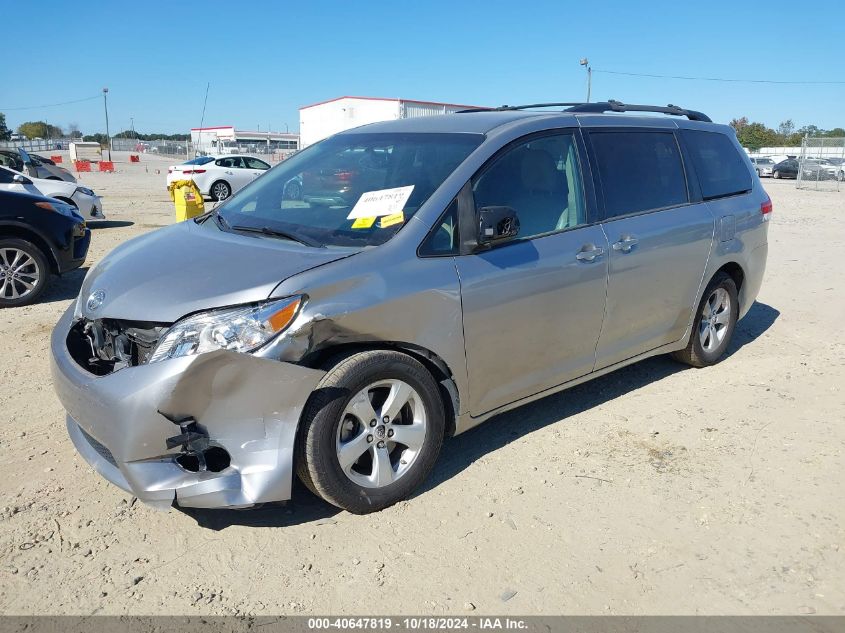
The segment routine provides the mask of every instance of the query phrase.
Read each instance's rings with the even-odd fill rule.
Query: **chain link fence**
[[[845,178],[845,137],[828,138],[810,137],[805,137],[802,142],[797,178],[797,188],[830,191],[840,191],[844,189],[843,182]]]
[[[23,148],[26,152],[45,153],[52,151],[58,151],[67,150],[70,142],[77,141],[81,139],[66,138],[46,139],[33,139],[35,140],[26,139],[11,141],[0,141],[0,149],[10,149]]]
[[[125,151],[139,153],[147,153],[186,158],[193,158],[195,155],[195,149],[192,142],[185,140],[176,141],[170,140],[155,140],[145,141],[136,139],[116,137],[112,137],[112,151]]]
[[[198,147],[190,141],[156,140],[142,141],[142,140],[112,137],[112,151],[125,151],[137,153],[147,153],[185,159],[192,159],[198,155],[215,154],[244,154],[258,156],[272,162],[284,160],[297,151],[295,148],[286,147],[282,142],[254,142],[238,143],[229,141],[219,147]]]

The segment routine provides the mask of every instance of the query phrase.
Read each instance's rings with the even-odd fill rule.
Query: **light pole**
[[[106,126],[106,131],[108,150],[109,157],[109,161],[113,160],[112,159],[111,150],[111,140],[109,132],[108,116],[107,101],[108,88],[104,86],[103,90],[104,102],[104,106]]]
[[[589,104],[591,97],[591,77],[592,71],[591,67],[587,58],[582,58],[580,61],[580,65],[585,67],[587,74],[587,101]]]

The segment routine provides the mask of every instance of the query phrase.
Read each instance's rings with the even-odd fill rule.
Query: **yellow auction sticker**
[[[397,224],[404,223],[404,214],[401,210],[400,212],[389,215],[381,217],[379,224],[380,228],[385,228]]]
[[[376,222],[376,216],[370,217],[362,217],[355,220],[351,226],[351,228],[356,229],[364,229],[369,228]]]

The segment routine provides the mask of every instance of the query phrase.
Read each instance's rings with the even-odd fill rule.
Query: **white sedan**
[[[84,219],[104,219],[102,199],[90,189],[74,183],[57,180],[51,180],[31,177],[10,169],[0,166],[0,189],[9,191],[34,194],[58,199],[75,207]]]
[[[167,182],[168,188],[173,181],[188,179],[193,180],[202,194],[216,201],[223,201],[248,184],[271,167],[268,163],[253,157],[244,155],[228,155],[224,156],[203,156],[168,168]]]

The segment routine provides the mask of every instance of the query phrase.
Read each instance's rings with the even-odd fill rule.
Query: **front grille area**
[[[75,323],[68,333],[66,344],[71,357],[82,367],[91,373],[101,376],[106,375],[127,367],[145,364],[155,349],[159,337],[166,326],[151,323],[122,321],[108,319],[89,321],[84,319]]]
[[[99,455],[113,466],[117,467],[116,461],[110,450],[91,436],[80,426],[79,429],[86,440]]]

